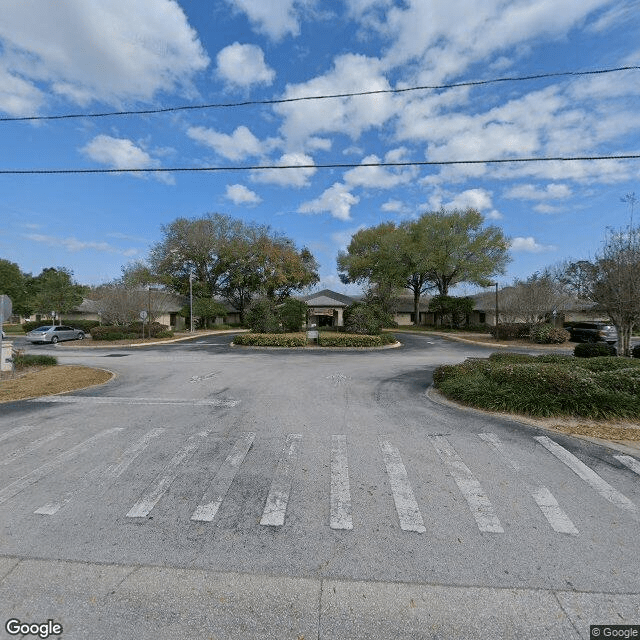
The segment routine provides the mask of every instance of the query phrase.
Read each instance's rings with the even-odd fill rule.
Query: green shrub
[[[460,365],[447,365],[437,368],[433,375],[434,385],[450,398],[482,409],[540,416],[557,416],[568,415],[596,419],[628,418],[637,419],[640,415],[640,366],[633,365],[631,359],[600,358],[588,361],[565,357],[555,362],[544,362],[541,357],[510,361],[492,357],[488,359],[467,360]],[[627,367],[621,367],[613,362],[625,362]]]
[[[23,325],[19,324],[11,324],[3,323],[2,328],[7,335],[20,335],[24,334],[24,330]]]
[[[36,354],[26,354],[19,352],[13,358],[14,366],[19,369],[31,366],[53,366],[57,365],[57,358],[53,356]]]
[[[263,333],[245,333],[234,336],[234,344],[243,346],[282,347],[297,347],[306,346],[307,342],[306,333],[292,333],[288,334],[282,333],[273,334]]]
[[[613,346],[603,342],[598,342],[596,343],[579,343],[574,349],[574,356],[580,358],[588,358],[606,356],[616,356],[616,348]]]
[[[598,357],[577,359],[576,365],[587,370],[598,373],[601,372],[614,372],[623,369],[633,369],[640,366],[640,362],[625,358],[621,358],[610,356],[602,356]]]
[[[86,333],[90,333],[91,329],[100,325],[100,322],[96,320],[80,320],[70,319],[72,320],[63,319],[61,320],[55,320],[57,325],[61,324],[84,331]],[[27,321],[22,324],[22,330],[26,333],[41,326],[49,326],[53,324],[51,320],[43,320],[38,322],[34,321]]]
[[[531,331],[531,325],[527,323],[499,323],[497,328],[495,325],[490,328],[490,332],[493,337],[496,337],[496,330],[498,333],[499,339],[507,340],[528,339]]]
[[[246,322],[253,332],[258,333],[278,333],[280,330],[280,321],[273,301],[266,299],[262,299],[254,302],[246,314]]]
[[[174,336],[174,332],[170,330],[164,330],[155,335],[154,337],[159,338],[171,338]]]
[[[357,302],[345,308],[344,313],[344,324],[346,332],[354,334],[373,335],[379,335],[384,325],[384,320],[383,313],[376,305]]]
[[[376,347],[382,345],[382,340],[380,335],[369,335],[341,333],[328,333],[320,332],[317,345],[325,347]]]
[[[300,332],[306,320],[308,307],[305,302],[291,298],[287,298],[277,310],[282,324],[283,331],[288,332]]]
[[[550,324],[540,324],[532,327],[530,331],[530,338],[532,342],[542,344],[559,344],[568,341],[570,337],[570,333],[564,329],[557,328]]]

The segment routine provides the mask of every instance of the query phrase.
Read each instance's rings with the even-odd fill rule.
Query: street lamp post
[[[190,303],[190,332],[193,333],[193,293],[192,289],[193,275],[192,271],[190,269],[189,278]]]
[[[499,340],[498,326],[499,320],[498,297],[498,283],[497,281],[493,284],[495,284],[495,318],[496,336],[496,340]]]

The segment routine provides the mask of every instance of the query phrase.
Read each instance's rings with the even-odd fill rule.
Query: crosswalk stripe
[[[246,455],[253,444],[256,434],[252,432],[248,432],[241,435],[236,441],[231,451],[219,469],[210,485],[203,496],[200,503],[191,517],[191,521],[200,521],[209,522],[213,520]]]
[[[405,531],[411,531],[419,533],[424,533],[426,529],[405,468],[398,450],[387,440],[381,439],[379,443],[383,456],[401,529]]]
[[[330,506],[330,528],[349,530],[353,528],[347,452],[347,440],[345,435],[332,435],[331,464],[331,483]]]
[[[467,502],[480,531],[494,533],[505,533],[490,501],[479,482],[444,436],[432,435],[429,439]]]
[[[74,457],[86,451],[100,439],[106,436],[124,430],[120,427],[115,427],[98,433],[82,443],[76,445],[69,450],[59,455],[52,460],[39,467],[0,490],[0,504],[14,496],[30,485],[35,484],[38,480],[47,475],[70,460]]]
[[[208,436],[208,431],[203,431],[192,436],[187,440],[187,444],[168,462],[165,468],[165,472],[156,477],[151,483],[140,499],[129,511],[125,517],[146,517],[154,507],[178,475],[178,468],[183,462],[191,457],[204,439]]]
[[[131,446],[119,456],[117,463],[109,466],[102,472],[96,473],[90,472],[85,480],[89,481],[89,477],[102,476],[106,478],[118,478],[143,450],[148,446],[151,440],[164,432],[164,428],[157,428],[148,432],[138,441]],[[70,490],[62,499],[57,501],[48,503],[40,507],[34,511],[35,514],[44,515],[54,515],[72,499],[75,492]]]
[[[640,476],[640,462],[634,458],[630,456],[624,455],[615,455],[614,457],[626,466]]]
[[[0,462],[0,466],[9,464],[15,460],[28,454],[37,449],[41,446],[65,434],[69,430],[63,429],[49,434],[22,447],[14,451]]]
[[[557,443],[546,436],[535,436],[535,439],[551,453],[568,467],[602,496],[617,507],[629,512],[638,520],[638,510],[635,504],[609,484],[595,472],[562,446]]]
[[[272,482],[260,522],[264,526],[283,526],[290,494],[294,470],[302,434],[288,434],[282,455],[279,461],[275,476]]]
[[[10,430],[0,435],[0,442],[25,432],[31,429],[36,428],[32,425],[23,425]]]
[[[533,486],[525,481],[524,483],[543,514],[553,529],[558,532],[573,535],[578,535],[578,530],[566,514],[561,508],[552,493],[545,487],[541,485]],[[508,455],[503,444],[495,434],[491,433],[481,433],[477,435],[496,450],[507,464],[518,474],[520,473],[520,465]]]

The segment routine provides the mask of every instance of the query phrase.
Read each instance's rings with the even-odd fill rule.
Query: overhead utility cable
[[[522,76],[506,77],[437,85],[427,85],[393,89],[385,89],[355,92],[263,100],[258,100],[228,103],[217,103],[193,105],[184,105],[152,109],[89,113],[62,114],[43,116],[30,116],[0,117],[0,122],[59,120],[78,118],[96,118],[118,116],[148,115],[193,110],[239,107],[261,105],[272,105],[317,100],[322,100],[386,94],[395,94],[426,90],[439,90],[487,85],[498,83],[545,79],[558,77],[599,75],[624,71],[639,70],[640,65],[581,71],[552,72]]]
[[[312,169],[320,169],[372,167],[398,167],[431,166],[494,164],[541,162],[554,162],[613,160],[629,160],[640,159],[640,154],[625,154],[621,155],[559,157],[539,157],[478,160],[428,161],[345,163],[288,165],[219,166],[195,167],[143,168],[80,169],[0,169],[0,175],[35,175],[80,174],[157,173],[219,172]]]

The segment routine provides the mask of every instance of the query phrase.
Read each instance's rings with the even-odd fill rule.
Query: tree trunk
[[[420,290],[418,289],[419,290],[414,290],[414,325],[417,326],[419,325],[419,308],[420,294]]]

